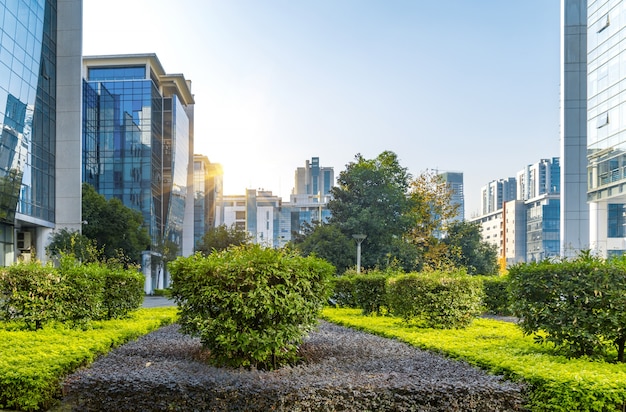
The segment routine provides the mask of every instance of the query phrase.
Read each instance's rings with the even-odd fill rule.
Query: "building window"
[[[238,220],[245,220],[246,218],[246,212],[244,211],[236,211],[235,214],[235,219]]]
[[[603,112],[605,113],[600,114],[597,119],[597,123],[596,126],[598,129],[608,125],[609,121],[609,117],[608,112]]]
[[[608,204],[607,229],[607,236],[610,238],[620,238],[625,237],[625,233],[624,226],[625,222],[626,206],[625,204]]]

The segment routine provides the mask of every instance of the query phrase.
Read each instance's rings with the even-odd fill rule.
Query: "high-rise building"
[[[210,162],[207,156],[198,154],[194,154],[194,246],[196,246],[208,230],[217,226],[216,223],[218,216],[218,206],[221,202],[221,197],[223,194],[223,170],[220,164]]]
[[[516,176],[517,188],[517,199],[527,201],[538,197],[545,194],[556,194],[560,193],[560,162],[558,156],[551,159],[543,159],[533,164],[527,166],[522,170],[518,172]]]
[[[626,78],[626,66],[623,62],[622,48],[626,47],[626,41],[621,35],[625,27],[626,3],[621,1],[589,1],[587,10],[587,153],[588,198],[590,211],[590,248],[603,257],[626,254],[626,223],[624,215],[626,211],[626,101],[623,97],[622,89]]]
[[[222,203],[221,208],[223,212],[222,218],[219,224],[224,225],[229,228],[233,227],[239,230],[244,230],[248,232],[253,243],[263,245],[269,247],[278,247],[282,246],[279,236],[279,225],[281,206],[281,199],[270,191],[247,189],[246,195],[226,195],[222,197]]]
[[[81,229],[81,66],[82,44],[82,0],[51,0],[15,1],[0,0],[0,106],[0,266],[11,265],[17,258],[28,259],[34,254],[45,262],[45,249],[54,228]]]
[[[313,157],[310,162],[307,160],[304,167],[298,167],[295,172],[294,187],[291,194],[289,203],[283,204],[283,221],[280,236],[281,242],[285,243],[291,240],[291,232],[300,232],[305,224],[312,224],[316,222],[323,222],[328,220],[331,214],[326,206],[331,197],[329,192],[334,185],[334,169],[331,167],[320,167],[319,161],[319,157]],[[291,216],[287,224],[287,215]]]
[[[193,214],[193,118],[194,98],[191,92],[191,83],[181,74],[167,74],[155,54],[92,56],[83,58],[85,80],[84,87],[83,179],[108,199],[115,197],[121,200],[123,204],[142,213],[154,245],[172,243],[177,246],[179,254],[191,254],[194,246]],[[152,268],[147,274],[146,289],[162,287],[168,283],[165,277],[150,275],[161,268]],[[163,285],[154,283],[156,279],[163,279]]]
[[[574,257],[580,250],[589,249],[589,208],[586,195],[587,187],[587,88],[586,80],[587,64],[587,0],[561,0],[561,41],[560,142],[561,178],[560,241],[560,255],[564,257]]]
[[[451,204],[457,206],[457,216],[452,220],[463,220],[465,215],[464,202],[463,177],[463,172],[442,172],[438,173],[448,185],[452,192]]]
[[[488,215],[502,209],[504,203],[511,200],[515,200],[517,195],[516,188],[516,179],[511,177],[509,178],[501,179],[492,181],[481,188],[481,215]]]

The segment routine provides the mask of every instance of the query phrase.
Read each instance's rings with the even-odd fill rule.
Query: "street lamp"
[[[361,273],[360,272],[361,264],[361,244],[363,241],[367,236],[364,234],[355,234],[351,236],[356,240],[357,244],[357,274]]]

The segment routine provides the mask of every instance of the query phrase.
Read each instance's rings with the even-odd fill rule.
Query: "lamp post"
[[[364,234],[355,234],[351,236],[356,240],[357,244],[357,274],[361,273],[360,272],[361,264],[361,244],[363,241],[367,236]]]

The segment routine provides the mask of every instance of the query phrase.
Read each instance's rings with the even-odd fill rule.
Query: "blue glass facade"
[[[162,157],[163,139],[163,100],[157,86],[146,74],[146,65],[138,67],[89,68],[84,89],[83,118],[83,180],[95,187],[97,191],[108,199],[115,197],[121,200],[126,206],[141,211],[152,238],[155,244],[163,233],[162,185],[163,171]]]
[[[531,205],[528,205],[526,222],[527,226],[527,239],[526,246],[528,262],[540,261],[546,258],[559,256],[560,252],[560,199],[556,198],[549,198]]]
[[[48,222],[54,222],[55,168],[55,152],[56,47],[56,0],[12,1],[0,0],[0,266],[11,264],[14,256],[14,226],[17,213]]]

